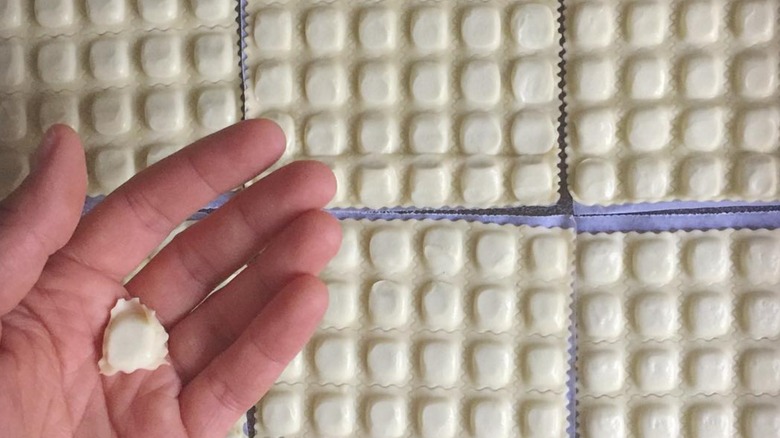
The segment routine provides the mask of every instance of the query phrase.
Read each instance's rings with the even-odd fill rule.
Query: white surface
[[[168,335],[162,325],[157,319],[154,311],[139,302],[138,298],[127,300],[120,298],[112,309],[109,321],[103,337],[103,355],[98,363],[101,374],[112,375],[118,372],[131,373],[140,369],[153,370],[162,365],[168,364],[166,357],[168,353],[167,345]]]

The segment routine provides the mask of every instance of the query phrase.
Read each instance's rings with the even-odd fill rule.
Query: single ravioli
[[[154,370],[160,366],[168,363],[165,358],[168,353],[167,345],[168,335],[153,311],[141,303],[139,297],[128,300],[120,298],[110,313],[110,319],[104,334],[103,345],[103,356],[98,363],[101,373],[105,375],[112,375],[118,372],[131,373],[139,369]]]

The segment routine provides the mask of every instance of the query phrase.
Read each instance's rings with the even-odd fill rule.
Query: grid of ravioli
[[[111,191],[138,171],[196,139],[240,119],[240,80],[237,52],[236,3],[232,0],[65,0],[4,0],[0,12],[0,186],[0,199],[18,184],[29,171],[30,162],[44,131],[55,122],[70,125],[80,133],[88,150],[91,194],[104,194]]]
[[[247,112],[249,117],[268,117],[278,121],[288,135],[287,160],[312,157],[330,163],[341,183],[334,205],[380,207],[404,206],[433,207],[452,206],[551,205],[559,199],[557,128],[560,115],[559,86],[558,1],[549,0],[504,0],[412,1],[392,0],[278,1],[256,0],[248,2],[248,55]]]
[[[778,156],[780,143],[780,32],[778,28],[778,2],[774,0],[566,0],[566,92],[568,119],[567,148],[571,193],[582,204],[612,204],[677,200],[776,200],[780,198]]]
[[[681,232],[579,235],[576,297],[578,345],[577,359],[579,432],[583,438],[643,437],[648,438],[683,436],[690,438],[767,437],[780,435],[780,253],[780,230],[725,230]]]
[[[397,437],[535,437],[562,438],[567,436],[567,388],[569,323],[573,259],[573,232],[566,230],[441,221],[343,221],[344,241],[341,251],[322,275],[330,290],[330,305],[320,329],[257,407],[257,437],[370,436]]]

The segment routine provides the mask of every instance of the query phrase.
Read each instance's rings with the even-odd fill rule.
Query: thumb
[[[0,204],[0,316],[6,314],[16,306],[36,283],[49,256],[64,246],[70,238],[80,218],[86,191],[86,168],[84,151],[77,135],[72,129],[62,125],[55,125],[46,132],[39,148],[32,171],[19,188]]]

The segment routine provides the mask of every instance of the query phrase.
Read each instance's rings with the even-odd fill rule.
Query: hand
[[[267,121],[247,121],[208,137],[144,171],[111,194],[89,214],[80,218],[87,183],[84,156],[78,137],[71,129],[55,125],[45,136],[32,172],[19,189],[0,205],[0,435],[11,437],[223,437],[236,420],[259,399],[310,337],[328,304],[326,287],[315,276],[338,250],[341,238],[339,222],[320,210],[335,193],[335,179],[326,166],[312,161],[289,164],[236,195],[230,202],[178,236],[125,286],[122,280],[180,223],[212,199],[262,172],[281,156],[285,139],[277,126]],[[120,297],[137,297],[154,311],[169,333],[169,366],[106,377],[97,371],[110,309]],[[251,259],[248,268],[219,292],[199,304],[218,284]]]

